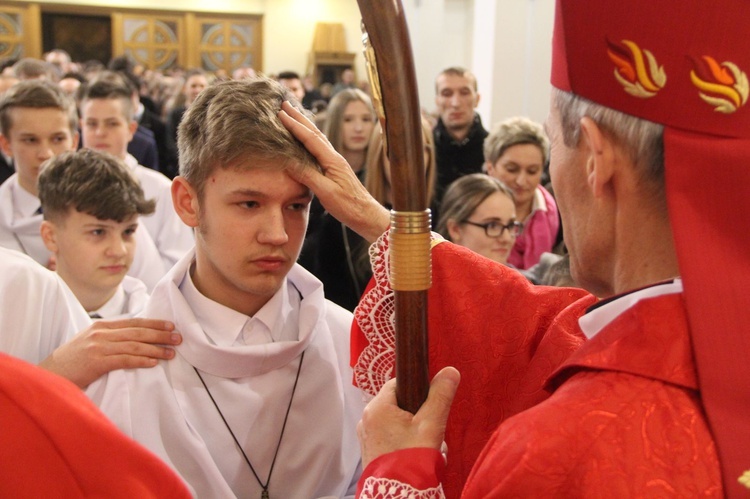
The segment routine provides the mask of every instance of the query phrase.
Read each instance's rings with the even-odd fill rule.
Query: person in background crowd
[[[374,128],[368,149],[366,162],[367,166],[365,174],[364,186],[373,197],[382,205],[390,209],[393,205],[393,199],[390,162],[385,151],[382,128],[378,121]],[[423,156],[425,167],[426,199],[428,206],[432,203],[435,193],[436,161],[433,141],[432,128],[427,120],[423,118],[422,123]],[[433,224],[438,223],[433,218]]]
[[[369,278],[366,244],[360,237],[323,211],[320,203],[314,200],[311,206],[310,225],[300,260],[301,264],[323,282],[328,299],[351,311],[356,305]],[[365,163],[368,156],[368,148],[376,121],[375,111],[369,97],[358,89],[346,89],[337,94],[331,101],[327,114],[324,130],[328,139],[336,150],[346,157],[357,173],[359,179],[363,180],[367,168]]]
[[[84,84],[86,81],[84,77],[78,73],[65,73],[61,78],[58,83],[58,84],[65,94],[69,96],[71,99],[75,99],[78,91],[82,84]]]
[[[340,92],[347,89],[355,89],[356,87],[355,76],[354,71],[350,68],[346,68],[341,72],[339,80],[332,88],[331,91],[330,98],[332,98]]]
[[[15,171],[13,163],[12,157],[5,152],[4,150],[0,149],[0,184],[1,184],[11,177]],[[6,91],[20,81],[14,76],[2,73],[4,74],[0,74],[0,100]]]
[[[483,127],[480,117],[475,111],[480,99],[478,91],[476,77],[466,69],[458,67],[450,67],[439,73],[435,81],[436,94],[435,101],[439,115],[438,122],[434,129],[434,139],[437,167],[437,182],[436,203],[434,207],[438,218],[439,204],[448,186],[459,177],[471,173],[480,173],[483,162],[482,145],[488,133]]]
[[[556,202],[553,197],[540,183],[541,178],[549,153],[549,141],[541,125],[522,117],[514,117],[497,124],[484,142],[484,153],[486,170],[488,174],[500,180],[514,192],[517,217],[524,225],[524,229],[516,241],[508,262],[520,269],[528,269],[538,263],[543,253],[551,251],[556,241],[560,223]]]
[[[299,76],[297,73],[290,71],[283,71],[278,74],[277,79],[282,85],[289,89],[292,94],[301,104],[304,100],[305,96],[305,89]]]
[[[150,97],[146,99],[140,94],[141,82],[140,78],[131,73],[117,73],[122,75],[124,84],[130,87],[132,95],[134,118],[139,125],[135,133],[152,136],[155,143],[158,157],[157,168],[142,162],[143,166],[148,166],[159,171],[171,179],[177,174],[177,165],[176,150],[171,149],[166,126],[159,115],[151,109],[158,107]],[[131,148],[135,144],[131,141],[128,147],[128,152],[139,158]],[[151,102],[151,106],[145,106],[143,102]]]
[[[256,79],[257,75],[256,71],[252,67],[244,66],[236,69],[232,72],[232,80],[252,79]]]
[[[44,61],[57,67],[57,71],[61,76],[74,70],[71,57],[68,52],[62,49],[54,49],[44,54]]]
[[[209,84],[207,74],[201,69],[192,69],[185,74],[185,78],[181,93],[184,98],[184,105],[175,106],[169,113],[166,122],[167,134],[171,149],[177,151],[177,131],[183,116],[186,111],[202,91],[207,88]]]
[[[324,100],[323,97],[318,89],[315,85],[313,78],[313,76],[308,74],[303,77],[302,82],[305,92],[305,94],[302,100],[302,103],[305,108],[309,110],[313,110],[315,101],[319,101]],[[314,113],[317,111],[313,111]]]
[[[84,146],[96,150],[108,152],[124,162],[139,181],[147,198],[156,200],[156,212],[141,219],[144,227],[158,249],[164,269],[169,269],[191,249],[194,243],[192,230],[183,224],[174,209],[170,194],[171,182],[163,174],[138,164],[137,160],[127,152],[127,147],[138,125],[133,119],[132,89],[117,80],[99,79],[87,85],[81,99],[81,126]],[[144,280],[150,290],[154,285]]]
[[[57,68],[43,61],[32,58],[24,58],[13,64],[13,70],[15,77],[22,81],[41,79],[55,82],[59,79],[59,75],[57,73]]]
[[[365,164],[369,143],[376,120],[375,111],[369,96],[357,89],[346,89],[338,93],[331,101],[327,109],[327,117],[323,132],[336,150],[345,157],[360,179],[364,178],[366,168]]]
[[[524,227],[516,218],[516,210],[512,191],[500,181],[487,175],[479,173],[466,175],[455,181],[447,190],[441,206],[441,218],[437,225],[437,231],[450,241],[465,247],[485,257],[502,264],[507,264],[514,243]]]

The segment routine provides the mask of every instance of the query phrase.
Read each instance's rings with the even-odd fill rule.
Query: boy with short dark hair
[[[132,263],[136,248],[135,232],[138,228],[139,216],[154,213],[154,200],[146,200],[139,184],[124,164],[110,154],[84,149],[77,152],[65,152],[50,160],[45,166],[38,180],[38,189],[44,217],[41,227],[41,234],[46,246],[56,257],[56,270],[91,317],[109,319],[133,317],[143,308],[148,297],[148,292],[144,284],[137,279],[126,275]]]

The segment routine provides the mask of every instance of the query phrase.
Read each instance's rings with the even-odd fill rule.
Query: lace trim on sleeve
[[[389,263],[388,230],[370,247],[369,252],[375,286],[362,298],[354,314],[355,318],[369,345],[363,350],[354,367],[355,384],[366,393],[374,396],[386,382],[394,376],[395,356],[395,312],[394,293],[389,284]],[[432,232],[431,237],[431,248],[445,240],[439,234]]]
[[[361,300],[355,312],[355,319],[366,338],[369,344],[362,352],[354,368],[355,383],[362,390],[372,395],[376,395],[385,382],[392,378],[395,362],[395,325],[394,294],[388,283],[388,232],[386,232],[371,246],[369,251],[375,285]]]
[[[394,499],[398,498],[411,499],[444,499],[445,497],[441,484],[436,487],[423,490],[417,489],[408,484],[403,483],[397,480],[381,478],[369,477],[364,482],[360,496],[360,499]]]

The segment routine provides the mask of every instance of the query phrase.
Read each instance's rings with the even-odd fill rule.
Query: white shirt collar
[[[128,153],[124,159],[125,164],[134,172],[136,171],[136,170],[139,165],[138,161],[132,154]]]
[[[534,192],[532,207],[529,217],[530,218],[535,212],[540,210],[545,212],[548,211],[547,203],[543,193],[539,187],[537,187]]]
[[[187,303],[204,332],[214,344],[223,347],[271,343],[281,341],[294,341],[298,339],[298,324],[295,317],[298,313],[301,297],[294,287],[287,284],[287,280],[283,281],[282,286],[260,310],[252,318],[208,298],[195,287],[189,269],[179,287]]]
[[[13,157],[8,155],[3,151],[0,150],[0,153],[5,160],[5,161],[15,172],[15,166],[13,161]]]
[[[93,318],[96,315],[105,319],[113,318],[121,315],[126,312],[125,308],[126,304],[126,295],[121,283],[117,288],[113,296],[104,304],[96,310],[89,312],[89,316]]]
[[[669,294],[681,293],[683,289],[681,278],[676,278],[673,282],[669,282],[652,286],[624,295],[596,308],[583,316],[579,320],[579,326],[588,339],[592,338],[619,316],[635,305],[641,300]]]
[[[38,197],[28,192],[20,185],[17,174],[15,174],[11,186],[12,197],[13,203],[14,219],[24,219],[35,215],[40,206],[40,201]]]

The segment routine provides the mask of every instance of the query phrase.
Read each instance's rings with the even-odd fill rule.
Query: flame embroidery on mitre
[[[691,81],[699,90],[699,95],[704,101],[713,106],[715,111],[725,113],[733,113],[746,103],[748,99],[749,88],[747,75],[734,63],[727,61],[720,64],[710,56],[702,56],[703,63],[693,58],[695,69],[690,72]]]
[[[637,97],[648,98],[655,96],[664,86],[667,78],[663,67],[658,64],[653,54],[649,51],[641,48],[635,43],[629,40],[622,40],[621,45],[608,41],[609,48],[607,52],[609,57],[615,64],[614,76],[629,94]]]

